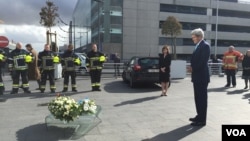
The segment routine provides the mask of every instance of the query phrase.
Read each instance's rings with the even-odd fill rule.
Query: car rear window
[[[139,65],[142,66],[146,67],[147,66],[158,66],[159,62],[159,59],[157,58],[141,58],[143,59],[139,59],[138,62]]]

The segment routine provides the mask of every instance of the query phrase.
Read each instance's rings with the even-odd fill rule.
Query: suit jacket
[[[209,83],[210,81],[210,77],[209,73],[208,62],[210,55],[210,45],[205,41],[203,39],[194,51],[191,58],[192,76],[191,78],[193,83]]]

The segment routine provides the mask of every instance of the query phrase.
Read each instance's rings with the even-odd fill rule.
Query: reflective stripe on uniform
[[[28,88],[29,86],[28,82],[27,84],[23,84],[23,88]]]
[[[13,84],[12,87],[15,88],[19,88],[19,84]]]

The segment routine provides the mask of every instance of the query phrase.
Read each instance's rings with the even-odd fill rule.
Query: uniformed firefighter
[[[76,71],[75,73],[76,66],[81,64],[81,62],[79,58],[73,51],[73,45],[69,45],[67,50],[62,54],[61,59],[61,63],[63,68],[64,78],[64,84],[63,91],[61,92],[66,92],[68,91],[69,77],[71,77],[71,84],[72,90],[73,92],[77,92],[76,77]]]
[[[242,53],[239,52],[234,49],[234,46],[229,46],[228,51],[225,52],[223,58],[223,64],[224,70],[227,76],[227,85],[226,83],[225,87],[230,87],[230,86],[232,82],[232,86],[235,87],[236,85],[236,75],[235,77],[238,67],[238,66],[237,62],[242,61],[243,57],[244,57]]]
[[[91,79],[92,92],[93,91],[101,91],[100,87],[101,71],[102,73],[103,63],[104,63],[106,59],[103,53],[102,53],[97,50],[97,46],[96,44],[92,44],[92,49],[87,55],[88,58],[86,60],[86,65],[88,68]]]
[[[0,50],[0,95],[3,95],[4,91],[4,85],[2,77],[2,69],[3,69],[5,65],[6,57],[5,53],[1,48]]]
[[[39,51],[38,60],[38,65],[41,71],[41,82],[40,89],[41,93],[44,93],[46,86],[46,82],[48,77],[50,83],[50,87],[51,93],[55,93],[56,88],[55,84],[54,75],[54,69],[55,71],[54,65],[61,62],[58,56],[54,52],[50,50],[50,46],[49,44],[45,44],[44,47],[44,51],[40,52]]]
[[[22,81],[22,87],[25,93],[31,93],[29,90],[28,73],[27,75],[28,63],[32,63],[32,57],[29,52],[25,51],[27,50],[22,49],[22,45],[21,43],[17,43],[16,45],[16,49],[10,52],[8,59],[9,66],[9,71],[11,71],[13,82],[11,94],[16,94],[18,93],[19,85],[19,79],[21,75]]]

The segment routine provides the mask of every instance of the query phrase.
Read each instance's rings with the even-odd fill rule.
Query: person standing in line
[[[5,89],[2,77],[2,70],[3,72],[2,68],[3,69],[5,65],[6,57],[5,53],[1,48],[0,51],[0,95],[3,95]]]
[[[120,57],[118,53],[115,53],[114,60],[115,65],[114,63],[115,72],[115,76],[120,76],[120,63],[119,65],[120,61]]]
[[[163,46],[162,50],[162,54],[159,54],[159,81],[161,84],[162,92],[161,96],[167,96],[167,92],[170,81],[170,72],[171,58],[169,50],[169,48],[166,44],[165,46]]]
[[[63,68],[64,76],[64,84],[63,91],[61,92],[66,92],[68,91],[69,77],[71,77],[71,84],[72,90],[73,92],[77,92],[76,77],[76,73],[75,68],[77,64],[78,66],[82,63],[81,62],[78,56],[73,52],[73,47],[74,49],[73,45],[68,45],[68,49],[62,54],[61,59],[61,63]]]
[[[245,83],[245,88],[243,89],[248,89],[248,80],[250,84],[250,50],[247,50],[246,54],[243,58],[242,65],[243,70],[242,75],[242,79],[244,79]]]
[[[210,55],[210,46],[204,39],[204,31],[200,28],[198,28],[191,31],[192,40],[196,46],[191,57],[191,65],[189,68],[189,72],[191,72],[191,80],[193,84],[194,92],[194,98],[196,110],[197,115],[193,118],[189,118],[189,119],[192,123],[190,124],[193,126],[204,126],[206,125],[207,111],[207,101],[208,97],[207,92],[208,83],[210,82],[210,78],[209,71],[208,63]]]
[[[86,60],[86,65],[88,68],[89,74],[90,72],[91,81],[92,91],[101,91],[100,86],[101,74],[103,66],[103,64],[105,61],[106,60],[104,54],[100,52],[97,50],[97,46],[96,44],[92,44],[92,49],[87,55],[88,58]]]
[[[36,50],[34,50],[31,44],[27,44],[26,47],[26,48],[31,54],[33,58],[33,61],[32,62],[28,64],[28,76],[29,80],[36,80],[38,84],[38,86],[37,90],[40,90],[40,86],[41,76],[40,71],[38,67],[38,54]]]
[[[41,82],[40,89],[41,93],[44,93],[46,86],[47,77],[49,78],[50,86],[51,93],[55,93],[56,88],[55,83],[54,73],[55,67],[54,69],[54,64],[59,63],[60,63],[60,59],[59,58],[54,52],[50,50],[50,46],[49,44],[45,44],[44,47],[44,51],[40,52],[38,55],[38,65],[41,69],[39,70],[42,70],[41,77]]]
[[[19,41],[16,45],[16,49],[10,52],[8,59],[9,65],[9,71],[11,71],[13,82],[11,94],[16,94],[18,93],[19,85],[19,80],[21,75],[22,81],[22,87],[25,93],[31,93],[29,90],[28,72],[28,66],[27,64],[32,62],[32,58],[30,55],[30,53],[23,49],[22,50],[22,45]]]
[[[238,67],[237,61],[238,62],[242,61],[243,57],[243,54],[238,51],[235,50],[234,46],[229,46],[228,51],[225,52],[223,58],[223,65],[225,72],[227,76],[227,85],[226,83],[225,87],[230,87],[231,83],[233,86],[234,87],[236,87],[236,75],[235,77]]]

